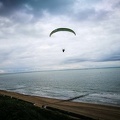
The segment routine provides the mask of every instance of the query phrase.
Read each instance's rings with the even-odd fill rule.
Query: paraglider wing
[[[72,29],[66,28],[58,28],[54,30],[50,33],[49,37],[50,36],[51,38],[51,35],[55,33],[60,31],[64,31],[71,32],[76,35],[76,34]]]

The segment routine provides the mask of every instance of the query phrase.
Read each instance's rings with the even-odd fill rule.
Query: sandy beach
[[[19,99],[30,102],[39,107],[42,107],[42,105],[46,105],[51,107],[58,108],[58,109],[67,111],[78,114],[93,118],[97,120],[120,120],[120,107],[114,106],[102,105],[86,103],[76,102],[65,101],[56,99],[42,97],[36,96],[26,95],[18,93],[8,91],[0,90],[0,94],[2,95],[11,96],[11,98],[13,97]]]

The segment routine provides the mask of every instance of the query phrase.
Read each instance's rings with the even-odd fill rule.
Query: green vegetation
[[[71,118],[58,112],[54,112],[49,110],[43,109],[40,108],[35,106],[31,103],[20,100],[13,98],[7,97],[9,96],[4,96],[0,95],[0,119],[3,120],[75,120]]]

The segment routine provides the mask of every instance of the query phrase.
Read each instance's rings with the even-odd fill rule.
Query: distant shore
[[[56,108],[67,111],[82,115],[90,117],[99,120],[97,119],[102,120],[120,120],[120,107],[111,106],[105,105],[93,104],[87,103],[75,102],[65,101],[57,99],[48,98],[36,96],[26,95],[14,92],[7,91],[1,90],[0,89],[0,94],[2,95],[11,96],[11,98],[13,97],[19,99],[29,102],[33,103],[35,106],[42,107],[44,105]]]

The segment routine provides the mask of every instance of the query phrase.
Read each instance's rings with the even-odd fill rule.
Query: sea
[[[74,70],[44,71],[36,72],[7,74],[0,74],[0,90],[5,90],[9,91],[16,92],[28,95],[38,96],[51,98],[55,98],[65,100],[80,102],[88,103],[103,104],[107,105],[118,106],[120,107],[120,68],[105,68],[103,69],[90,69]]]

